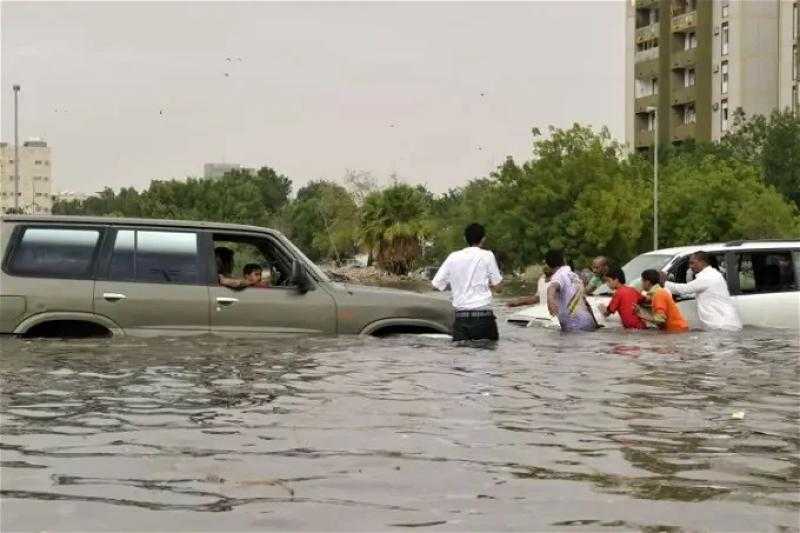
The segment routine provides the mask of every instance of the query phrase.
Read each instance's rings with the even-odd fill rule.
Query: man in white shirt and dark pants
[[[455,318],[453,330],[453,341],[476,340],[498,340],[498,332],[495,317],[491,307],[492,301],[492,287],[497,288],[503,280],[493,253],[482,248],[485,242],[485,228],[479,224],[470,224],[465,230],[465,238],[469,247],[450,254],[441,266],[431,284],[439,290],[443,291],[450,285],[452,293],[452,304],[455,309]]]
[[[661,284],[674,295],[694,295],[696,300],[698,317],[703,325],[703,329],[708,330],[741,331],[742,325],[735,302],[729,293],[727,282],[721,273],[710,265],[711,258],[706,252],[698,251],[690,256],[689,265],[695,276],[693,280],[684,284],[667,281]]]

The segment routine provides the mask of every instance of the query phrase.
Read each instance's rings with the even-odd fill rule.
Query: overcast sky
[[[13,143],[12,84],[20,83],[20,137],[44,137],[52,146],[54,189],[92,192],[107,186],[146,186],[151,179],[201,175],[204,162],[235,162],[250,166],[269,165],[293,179],[296,188],[314,178],[340,179],[347,169],[367,170],[382,178],[394,172],[410,183],[426,183],[437,193],[487,174],[509,154],[522,161],[530,156],[532,126],[568,126],[577,121],[597,126],[607,125],[618,139],[624,137],[624,3],[620,1],[550,1],[523,3],[116,3],[0,3],[1,26],[2,140]]]

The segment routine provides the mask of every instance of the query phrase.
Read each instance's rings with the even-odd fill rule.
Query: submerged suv
[[[0,250],[3,256],[0,277],[0,333],[38,335],[102,334],[165,335],[209,333],[232,334],[327,334],[450,333],[453,319],[452,308],[446,298],[381,288],[352,286],[333,282],[281,233],[266,228],[218,223],[92,217],[11,215],[0,217]],[[257,263],[271,280],[268,288],[233,289],[219,285],[215,249],[225,247],[234,255],[233,276],[241,276],[243,265]]]

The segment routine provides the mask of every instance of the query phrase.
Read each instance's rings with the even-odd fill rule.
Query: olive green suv
[[[334,282],[278,231],[257,227],[217,223],[92,217],[7,215],[0,218],[0,249],[2,253],[2,272],[0,276],[0,333],[34,335],[84,335],[90,333],[142,335],[165,335],[211,333],[240,335],[259,334],[327,334],[450,333],[453,313],[448,301],[441,295],[426,295],[389,289],[348,285]],[[268,286],[234,289],[220,284],[220,275],[241,277],[244,265],[260,265]],[[219,272],[214,252],[224,247],[231,260],[229,273]]]

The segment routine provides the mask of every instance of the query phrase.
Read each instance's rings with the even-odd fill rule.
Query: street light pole
[[[654,114],[654,165],[653,204],[653,249],[656,250],[659,248],[659,215],[658,192],[659,185],[658,180],[659,135],[658,124],[658,108],[650,106],[646,109]]]
[[[18,94],[20,90],[20,85],[13,85],[14,99],[14,119],[15,141],[14,164],[14,212],[19,213],[19,150],[18,127]]]

